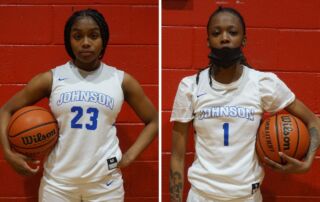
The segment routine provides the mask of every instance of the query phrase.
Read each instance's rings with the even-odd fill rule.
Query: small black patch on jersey
[[[115,157],[107,159],[108,167],[109,170],[111,170],[117,167],[117,159],[118,158]]]
[[[258,190],[260,187],[260,183],[259,182],[257,183],[252,184],[252,194],[254,194],[257,190],[258,192]]]

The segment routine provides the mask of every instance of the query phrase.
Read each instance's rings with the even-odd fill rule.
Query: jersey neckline
[[[223,90],[233,90],[239,88],[241,85],[245,80],[247,76],[248,69],[249,68],[244,65],[243,66],[243,70],[241,75],[239,79],[233,82],[226,84],[221,83],[217,81],[212,77],[212,84],[211,88],[214,90],[222,91]]]
[[[92,71],[87,71],[79,68],[71,61],[69,61],[69,65],[72,71],[79,75],[80,76],[85,78],[86,77],[90,75],[91,76],[99,75],[101,73],[103,66],[103,62],[100,62],[100,64],[98,68]]]

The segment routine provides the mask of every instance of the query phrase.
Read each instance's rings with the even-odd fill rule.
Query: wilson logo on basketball
[[[308,150],[310,142],[308,131],[306,125],[298,118],[290,114],[277,114],[266,118],[263,120],[258,130],[256,145],[256,149],[258,156],[261,161],[266,162],[265,157],[266,157],[278,163],[283,164],[287,163],[279,154],[279,152],[283,152],[287,155],[296,159],[302,160]]]
[[[59,135],[59,131],[57,121],[51,112],[42,107],[34,106],[28,106],[20,109],[13,114],[8,125],[8,138],[12,148],[17,152],[33,158],[37,158],[49,154],[54,147],[58,139]]]
[[[38,133],[38,134],[31,136],[24,136],[21,138],[24,145],[27,145],[37,143],[44,141],[45,141],[51,137],[55,135],[56,135],[56,130],[54,129],[45,134]]]
[[[290,150],[290,134],[292,130],[293,132],[292,123],[290,117],[286,116],[282,116],[284,117],[281,117],[282,121],[283,133],[283,149],[286,150]]]

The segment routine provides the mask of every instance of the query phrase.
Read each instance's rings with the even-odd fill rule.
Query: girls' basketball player
[[[308,126],[311,138],[311,145],[308,153],[304,161],[299,161],[282,154],[281,155],[289,164],[281,165],[271,161],[268,162],[274,169],[289,173],[299,173],[306,172],[310,167],[319,144],[319,134],[320,126],[319,121],[313,113],[301,102],[295,96],[291,91],[275,74],[260,72],[249,67],[242,52],[246,42],[246,30],[245,23],[241,15],[235,9],[219,7],[210,17],[207,26],[208,46],[211,50],[209,66],[201,71],[196,75],[186,77],[180,82],[174,103],[171,119],[174,123],[173,128],[173,140],[170,175],[170,185],[171,201],[182,201],[184,159],[188,129],[192,123],[195,130],[195,159],[188,172],[188,178],[192,186],[189,192],[187,201],[192,202],[234,201],[241,202],[249,201],[256,202],[263,200],[259,189],[264,174],[255,153],[255,146],[256,134],[262,115],[265,111],[274,113],[284,109],[303,120]]]
[[[49,71],[36,76],[19,92],[6,103],[1,110],[0,119],[1,119],[0,132],[6,160],[19,173],[25,175],[34,175],[40,167],[33,169],[26,163],[31,160],[20,154],[11,151],[6,135],[6,129],[11,115],[18,109],[35,103],[45,97],[49,97],[49,105],[58,122],[60,136],[57,144],[46,160],[44,167],[44,174],[41,182],[39,194],[39,201],[53,202],[68,201],[123,201],[124,197],[123,185],[121,173],[119,168],[127,166],[151,143],[157,131],[157,113],[153,105],[145,95],[139,83],[127,73],[105,64],[101,61],[108,43],[109,35],[108,27],[102,14],[95,10],[88,9],[76,12],[68,19],[65,28],[65,47],[72,60]],[[145,124],[144,128],[135,143],[122,155],[116,133],[115,121],[125,99]],[[40,162],[34,161],[37,165]]]

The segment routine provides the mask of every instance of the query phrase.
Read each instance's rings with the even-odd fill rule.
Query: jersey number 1
[[[223,124],[224,136],[224,146],[228,146],[229,144],[229,123],[225,123]]]

